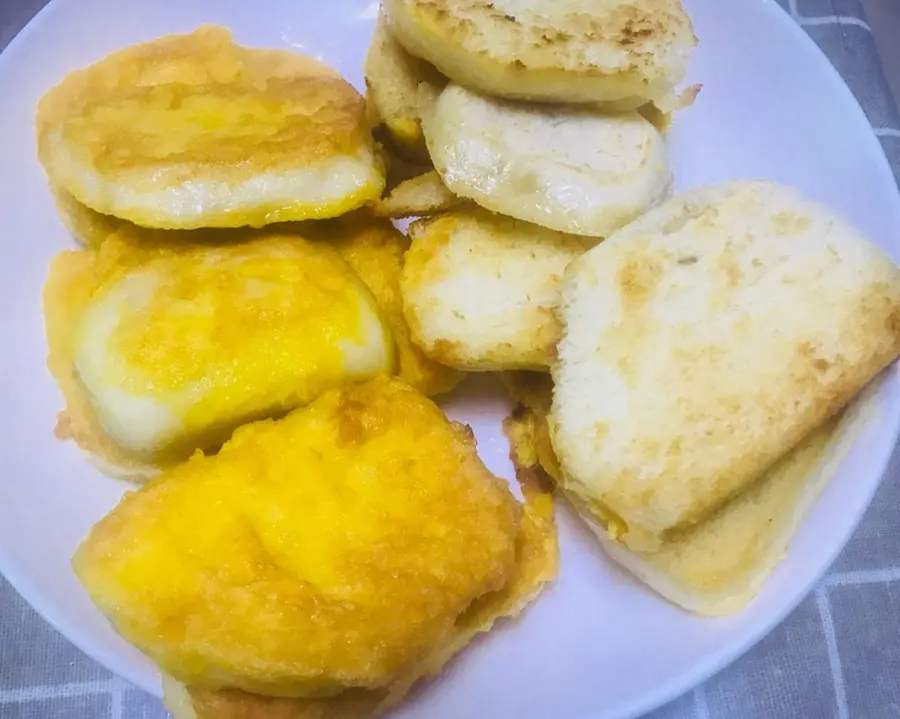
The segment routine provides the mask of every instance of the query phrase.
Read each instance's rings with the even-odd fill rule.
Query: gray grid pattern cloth
[[[897,453],[866,518],[828,575],[785,622],[742,658],[697,689],[652,714],[646,719],[886,719],[900,715],[900,457]],[[125,683],[79,652],[44,622],[0,576],[0,719],[162,719],[167,716],[157,700]],[[819,45],[844,78],[864,108],[900,181],[900,120],[897,105],[890,92],[861,0],[779,0]],[[0,50],[7,42],[47,0],[0,0]]]

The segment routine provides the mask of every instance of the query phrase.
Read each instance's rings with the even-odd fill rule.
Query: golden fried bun
[[[403,255],[409,247],[409,240],[389,222],[356,212],[334,220],[281,225],[273,229],[287,236],[300,235],[320,242],[335,249],[372,293],[379,310],[393,337],[397,361],[395,370],[398,377],[428,396],[449,392],[463,379],[463,373],[430,359],[411,341],[400,295],[400,274],[403,267]],[[149,249],[159,245],[174,246],[180,243],[231,243],[237,237],[253,235],[247,231],[213,230],[152,230],[94,212],[63,191],[56,195],[57,205],[64,222],[78,241],[90,247],[96,247],[111,234],[116,233],[133,244]],[[263,238],[269,232],[261,229]]]
[[[534,600],[546,584],[554,580],[558,572],[558,546],[552,494],[538,483],[520,477],[525,502],[524,513],[516,539],[515,565],[505,587],[476,599],[455,624],[446,642],[409,669],[406,674],[385,687],[367,690],[351,689],[328,698],[271,698],[232,689],[218,690],[186,686],[164,676],[165,705],[175,719],[373,719],[399,703],[417,680],[438,674],[447,662],[480,633],[488,632],[497,620],[516,616]]]
[[[65,227],[76,241],[85,247],[95,249],[109,237],[115,235],[133,245],[147,248],[196,244],[227,244],[247,239],[254,233],[248,228],[227,229],[223,228],[208,228],[192,230],[167,230],[142,227],[123,219],[99,213],[76,200],[70,193],[57,186],[52,186],[51,191],[59,217]]]
[[[900,353],[900,267],[828,208],[803,198],[797,191],[768,181],[737,181],[690,191],[647,214],[574,261],[563,284],[560,317],[566,330],[553,369],[552,441],[564,470],[564,486],[604,523],[610,515],[622,520],[613,534],[632,551],[655,551],[667,534],[702,520],[754,481],[810,433],[834,415]]]
[[[270,230],[259,230],[259,236],[264,237],[275,231],[286,236],[298,235],[321,243],[336,250],[372,293],[379,311],[392,336],[397,361],[395,367],[396,374],[413,387],[429,396],[449,392],[464,378],[461,372],[431,360],[411,341],[409,327],[403,314],[400,290],[400,280],[404,254],[409,246],[409,240],[388,221],[371,217],[361,211],[331,221],[284,224]],[[180,243],[203,243],[226,244],[255,234],[246,230],[202,230],[180,231],[147,229],[94,212],[66,193],[59,193],[56,203],[65,223],[81,243],[95,248],[114,231],[122,238],[127,237],[130,243],[150,250],[155,246],[176,246]]]
[[[392,684],[451,642],[475,600],[502,589],[515,577],[517,541],[523,512],[505,481],[494,477],[478,458],[472,431],[445,418],[438,406],[399,380],[379,377],[372,381],[331,391],[285,417],[243,426],[213,457],[199,454],[125,497],[115,509],[94,527],[73,558],[73,568],[90,596],[119,632],[180,682],[210,689],[233,688],[269,696],[329,698],[348,690],[376,690]]]
[[[536,485],[524,486],[525,512],[516,542],[516,565],[512,576],[504,588],[475,600],[456,625],[448,642],[403,677],[383,688],[371,690],[349,690],[332,697],[290,699],[266,697],[232,689],[216,690],[185,686],[164,675],[163,681],[165,705],[175,719],[374,719],[400,703],[418,680],[437,675],[449,661],[478,635],[489,631],[498,620],[515,617],[535,600],[545,585],[556,578],[558,571],[558,547],[552,495]]]
[[[673,183],[664,138],[649,121],[637,113],[606,115],[582,108],[516,103],[480,95],[455,84],[444,89],[424,123],[425,135],[434,165],[450,192],[471,199],[487,209],[560,231],[595,237],[606,237],[668,197]]]
[[[393,336],[397,360],[395,372],[402,380],[427,396],[432,396],[448,392],[457,386],[464,376],[462,372],[430,359],[411,339],[409,326],[403,312],[400,283],[405,254],[409,247],[409,239],[399,231],[388,220],[374,218],[361,211],[332,221],[304,224],[301,231],[333,247],[371,291],[383,318]]]
[[[518,99],[575,103],[598,103],[617,110],[632,109],[666,95],[685,76],[691,52],[697,44],[692,25],[679,0],[506,0],[383,0],[391,31],[412,55],[426,60],[455,82],[492,95]]]
[[[51,369],[61,388],[68,407],[61,415],[57,434],[73,438],[84,450],[125,470],[180,461],[197,448],[211,448],[225,440],[236,425],[285,412],[342,383],[392,371],[392,344],[370,293],[334,251],[296,236],[270,236],[220,246],[176,243],[149,248],[114,234],[96,251],[63,252],[54,261],[43,293]]]
[[[434,100],[448,81],[428,63],[410,55],[395,39],[388,28],[383,13],[379,13],[372,39],[364,64],[369,120],[374,125],[383,125],[388,134],[392,148],[404,159],[419,163],[428,163],[428,155],[421,126],[421,115]]]
[[[39,156],[50,179],[88,207],[147,227],[171,228],[262,226],[273,222],[336,216],[380,197],[384,184],[384,170],[374,147],[362,97],[332,69],[302,55],[284,51],[249,49],[236,45],[226,29],[206,25],[189,35],[172,35],[119,51],[85,69],[72,73],[44,96],[38,107],[37,126]]]
[[[549,368],[562,329],[553,312],[559,300],[562,279],[567,266],[584,252],[588,243],[584,238],[567,235],[478,209],[462,210],[412,224],[409,231],[413,241],[403,268],[402,290],[404,309],[414,340],[431,359],[465,370],[476,371]]]

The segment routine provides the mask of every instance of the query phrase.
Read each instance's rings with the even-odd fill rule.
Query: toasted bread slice
[[[553,359],[562,328],[554,315],[563,275],[568,265],[586,250],[586,239],[560,233],[479,209],[458,211],[410,225],[412,244],[405,261],[402,279],[404,309],[414,340],[431,359],[469,371],[547,368]]]
[[[143,226],[170,229],[259,226],[276,222],[336,216],[379,198],[385,184],[384,171],[366,117],[364,100],[336,71],[308,57],[285,51],[250,49],[237,46],[226,29],[207,25],[191,34],[168,36],[116,52],[92,66],[69,75],[40,101],[37,117],[38,154],[51,181],[97,212],[126,219]]]
[[[638,112],[610,115],[583,108],[524,104],[483,96],[455,84],[444,89],[424,123],[426,138],[434,166],[452,193],[471,199],[490,210],[564,232],[596,237],[605,237],[669,197],[672,181],[665,141],[657,129]]]
[[[749,485],[816,428],[829,419],[900,353],[900,269],[879,249],[867,241],[832,212],[773,182],[742,181],[691,191],[650,212],[574,262],[565,279],[560,315],[566,331],[553,372],[555,387],[551,421],[552,441],[565,473],[565,487],[626,546],[637,551],[656,551],[668,533],[697,523]]]
[[[383,0],[392,32],[410,53],[429,62],[454,81],[492,95],[529,100],[603,104],[620,110],[631,109],[664,96],[684,78],[690,54],[697,42],[690,21],[679,0],[599,0],[587,4],[578,0],[493,0]]]
[[[387,26],[383,13],[380,12],[364,65],[367,93],[366,97],[370,119],[373,125],[383,125],[388,133],[392,147],[400,156],[409,161],[424,164],[428,162],[428,155],[420,122],[422,113],[447,83],[447,79],[428,63],[409,54],[395,39]]]

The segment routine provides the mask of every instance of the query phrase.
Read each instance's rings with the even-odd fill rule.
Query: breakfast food
[[[725,616],[741,611],[754,599],[770,574],[783,558],[799,526],[840,464],[852,442],[872,416],[870,397],[865,396],[815,430],[757,480],[700,523],[667,534],[661,546],[653,552],[631,551],[609,536],[608,526],[596,519],[577,497],[573,500],[607,554],[666,599],[691,612],[704,616]],[[518,478],[553,485],[562,480],[562,471],[549,440],[547,417],[552,400],[552,383],[546,374],[519,372],[500,375],[517,407],[503,425],[511,446],[511,456]]]
[[[168,677],[164,677],[165,704],[175,719],[244,719],[255,716],[286,719],[372,719],[399,703],[417,680],[436,675],[448,661],[479,634],[489,631],[498,620],[517,616],[537,597],[544,585],[553,580],[558,572],[558,551],[552,496],[536,483],[526,482],[522,486],[525,501],[524,514],[516,542],[516,563],[511,578],[504,588],[475,600],[455,626],[451,637],[443,647],[416,667],[406,676],[383,689],[342,693],[332,697],[317,699],[290,699],[266,697],[235,690],[213,690],[185,686]]]
[[[868,420],[870,407],[865,404],[849,408],[846,415],[831,419],[816,429],[755,482],[702,522],[671,533],[657,552],[632,552],[611,538],[603,525],[591,519],[590,513],[583,514],[608,555],[665,598],[689,611],[702,616],[727,616],[741,611],[754,599],[773,570],[782,560],[800,524],[834,475],[858,433]]]
[[[371,291],[383,319],[393,336],[396,359],[395,373],[405,382],[427,396],[433,396],[451,391],[464,377],[462,372],[432,360],[412,340],[410,330],[404,315],[401,292],[401,276],[404,260],[411,241],[386,220],[373,218],[360,211],[329,222],[304,223],[299,232],[336,250]]]
[[[562,330],[553,312],[559,300],[562,277],[568,265],[594,241],[567,235],[478,209],[462,210],[412,224],[409,229],[412,243],[403,268],[402,291],[404,309],[413,339],[427,355],[438,362],[469,371],[549,368]]]
[[[656,128],[637,112],[608,116],[592,109],[518,103],[481,95],[457,85],[450,85],[443,91],[424,121],[426,139],[434,166],[452,193],[471,199],[490,210],[564,232],[596,237],[605,237],[669,197],[672,181],[665,141]]]
[[[665,96],[684,78],[691,53],[697,42],[692,25],[679,0],[598,0],[587,5],[579,0],[538,0],[526,3],[507,0],[383,0],[391,31],[410,53],[429,62],[455,82],[495,96],[531,100],[602,104],[618,110],[631,109]]]
[[[373,206],[372,211],[376,216],[399,219],[420,216],[428,216],[453,210],[466,205],[469,201],[452,193],[435,170],[428,170],[403,181],[393,188],[377,203]]]
[[[553,491],[569,499],[611,557],[668,600],[702,616],[735,613],[756,595],[867,417],[851,399],[900,352],[900,270],[830,212],[771,182],[735,182],[669,199],[673,184],[664,132],[674,111],[693,101],[699,86],[677,91],[697,38],[679,0],[493,0],[384,0],[365,63],[366,100],[332,69],[294,52],[240,48],[226,29],[210,26],[125,49],[68,77],[41,100],[37,120],[39,154],[63,223],[85,248],[56,257],[43,293],[51,370],[67,402],[56,427],[110,474],[146,481],[96,525],[74,554],[73,568],[86,591],[117,631],[159,665],[174,719],[371,719],[389,710],[497,621],[518,615],[558,573]],[[453,390],[467,372],[497,372],[517,406],[504,425],[524,502],[481,462],[471,428],[450,421],[429,398]],[[404,237],[388,220],[425,215]]]
[[[172,243],[148,247],[123,235],[112,235],[95,251],[63,252],[53,262],[43,295],[49,350],[48,364],[68,404],[58,422],[57,435],[73,439],[109,470],[139,478],[190,455],[196,449],[215,448],[241,423],[286,412],[334,385],[392,371],[392,345],[371,294],[333,250],[298,237],[272,235],[220,245]]]
[[[521,610],[555,571],[555,547],[549,498],[536,497],[525,512],[503,481],[493,476],[479,460],[470,430],[447,420],[434,404],[398,380],[382,378],[325,394],[282,419],[258,422],[239,429],[216,456],[197,455],[126,498],[89,533],[72,562],[81,582],[118,631],[156,661],[166,673],[197,692],[197,701],[269,703],[318,706],[320,716],[343,716],[328,709],[404,691],[497,618]],[[197,713],[201,716],[234,716],[227,713]],[[218,696],[220,689],[242,690]]]
[[[565,491],[618,542],[632,551],[657,551],[668,535],[700,522],[749,485],[810,433],[827,421],[900,353],[900,271],[883,252],[865,240],[832,212],[773,182],[740,181],[688,192],[639,219],[572,263],[566,276],[560,314],[565,330],[553,371],[555,386],[550,422],[553,445],[563,468]]]
[[[249,49],[237,46],[226,29],[208,25],[189,35],[172,35],[119,51],[87,68],[73,73],[45,95],[38,107],[37,128],[39,156],[51,181],[91,209],[148,227],[177,228],[260,226],[275,222],[336,216],[378,198],[384,186],[384,171],[366,119],[364,100],[336,71],[310,58],[284,51]]]
[[[421,117],[424,109],[429,107],[448,80],[427,63],[407,53],[393,36],[387,26],[383,13],[379,13],[364,67],[367,91],[366,99],[369,118],[373,126],[382,125],[387,132],[393,149],[406,160],[423,164],[428,164],[428,157],[421,126]]]
[[[170,248],[182,244],[200,246],[229,244],[256,236],[264,238],[274,233],[283,238],[299,237],[301,242],[313,240],[322,244],[322,248],[335,250],[370,290],[380,313],[392,336],[397,360],[395,369],[397,376],[428,396],[449,392],[462,378],[462,373],[429,359],[411,340],[409,328],[403,315],[400,291],[400,280],[404,254],[409,246],[409,240],[386,220],[374,218],[360,211],[331,221],[287,224],[256,233],[246,230],[196,230],[186,231],[152,230],[96,213],[83,205],[66,193],[57,193],[57,205],[64,222],[79,242],[89,247],[97,247],[112,234],[121,242],[150,251],[154,248]]]

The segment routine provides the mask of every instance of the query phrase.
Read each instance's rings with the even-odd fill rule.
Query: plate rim
[[[654,692],[617,705],[613,714],[591,712],[582,719],[635,719],[664,706],[696,689],[749,651],[773,631],[812,593],[856,532],[896,457],[900,456],[900,405],[886,406],[879,420],[889,425],[886,435],[894,437],[893,444],[877,462],[876,478],[861,496],[859,509],[846,525],[846,529],[833,544],[822,566],[775,611],[761,615],[740,632],[743,640],[724,645],[659,685]],[[28,605],[64,639],[113,675],[112,681],[124,680],[159,699],[162,695],[158,668],[153,681],[148,682],[145,673],[131,664],[124,665],[92,640],[90,633],[80,629],[78,625],[61,619],[55,609],[56,603],[47,601],[24,572],[15,571],[15,562],[6,561],[7,553],[0,545],[0,572]],[[884,148],[864,110],[840,73],[827,56],[789,11],[775,0],[742,0],[764,6],[774,22],[782,24],[790,34],[797,49],[814,58],[828,76],[836,94],[843,95],[842,102],[868,129],[864,138],[875,150],[876,161],[871,168],[872,175],[880,175],[879,182],[894,188],[887,193],[900,213],[900,180],[891,169]],[[7,59],[29,40],[66,0],[49,0],[10,41],[0,54],[0,74],[4,69]],[[900,365],[892,365],[880,377],[890,373],[900,374]]]
[[[877,481],[872,482],[857,513],[848,524],[846,530],[833,546],[821,568],[776,612],[762,616],[745,631],[745,640],[711,653],[703,660],[661,685],[657,692],[644,699],[638,699],[624,706],[619,719],[637,719],[645,714],[660,708],[698,688],[708,680],[731,665],[781,625],[815,589],[822,579],[826,576],[857,530],[863,518],[871,506],[876,493],[883,483],[895,456],[900,456],[900,405],[889,407],[881,419],[892,422],[888,434],[894,437],[892,446],[878,464]],[[761,5],[766,6],[775,21],[787,26],[797,46],[824,65],[823,72],[830,76],[836,92],[844,95],[844,102],[868,129],[866,140],[877,147],[878,166],[871,169],[884,176],[883,180],[895,189],[891,194],[894,204],[900,207],[900,179],[893,172],[883,146],[859,101],[831,60],[786,8],[774,0],[762,0]],[[874,381],[879,381],[888,373],[898,373],[898,365],[893,364]],[[801,521],[801,527],[808,517],[808,513]]]

